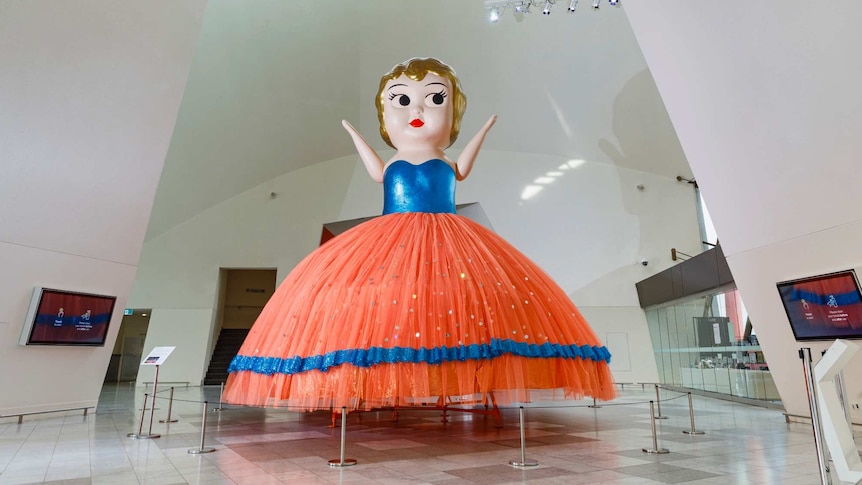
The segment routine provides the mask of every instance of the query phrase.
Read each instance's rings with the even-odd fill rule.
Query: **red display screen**
[[[32,303],[27,323],[30,328],[25,344],[30,345],[70,345],[99,346],[104,345],[116,300],[114,296],[104,296],[43,288],[37,290]]]
[[[777,287],[792,329],[797,340],[824,340],[840,338],[862,338],[862,297],[854,270],[850,270],[830,274],[778,283]]]

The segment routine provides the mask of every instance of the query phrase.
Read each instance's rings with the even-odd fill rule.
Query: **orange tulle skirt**
[[[500,404],[528,401],[531,389],[555,389],[559,396],[576,399],[592,397],[606,401],[615,397],[607,352],[564,291],[524,255],[493,232],[467,218],[453,214],[397,213],[381,216],[344,232],[310,254],[288,275],[263,310],[233,362],[223,396],[224,402],[260,406],[282,406],[299,410],[340,408],[357,409],[413,405],[428,397],[492,394]]]

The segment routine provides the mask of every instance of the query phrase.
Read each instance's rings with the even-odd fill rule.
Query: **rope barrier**
[[[230,404],[231,408],[223,408],[225,411],[233,409],[280,409],[298,412],[304,412],[308,411],[307,407],[303,406],[280,405],[276,404],[263,406],[259,406],[207,400],[208,404],[221,406]],[[564,405],[538,405],[531,403],[521,403],[516,405],[499,405],[498,408],[502,410],[517,410],[521,405],[531,409],[580,408],[592,408],[592,404]],[[606,407],[634,405],[648,405],[652,400],[617,402],[603,401],[599,408]],[[369,409],[389,410],[389,408],[396,407],[403,410],[422,410],[424,406],[418,405],[404,405],[394,406],[388,405]],[[203,400],[177,398],[175,396],[174,401],[179,402],[201,404]],[[663,402],[667,402],[685,398],[688,396],[685,392],[677,396],[670,398],[663,399]],[[340,407],[334,406],[329,408],[317,408],[316,411],[337,409]],[[448,407],[459,407],[458,402]],[[363,408],[357,408],[354,410],[366,410]],[[563,402],[562,398],[559,402]]]
[[[656,402],[652,400],[628,400],[624,402],[604,402],[599,407],[594,399],[590,398],[592,403],[572,405],[569,400],[556,402],[565,404],[545,404],[521,403],[516,406],[512,405],[497,406],[498,410],[507,411],[518,410],[521,447],[520,459],[510,460],[509,465],[520,468],[536,466],[537,462],[526,459],[526,437],[524,411],[528,408],[533,410],[550,409],[566,409],[589,408],[594,410],[603,407],[626,406],[640,406],[649,405],[652,439],[652,448],[642,448],[645,453],[670,453],[666,448],[659,448],[656,429],[655,420],[660,418],[653,413]],[[161,392],[170,391],[167,419],[159,422],[168,423],[177,421],[170,418],[174,402],[199,405],[203,405],[200,448],[187,450],[191,454],[211,453],[215,449],[205,447],[205,439],[208,406],[217,403],[204,399],[176,398],[172,387]],[[290,412],[308,412],[307,407],[286,405],[254,406],[232,404],[230,408],[223,407],[222,397],[224,387],[220,387],[218,405],[213,411],[250,410],[284,410]],[[152,433],[153,410],[157,399],[166,399],[162,396],[152,395],[149,433],[143,435],[143,427],[147,405],[151,397],[150,393],[144,393],[144,404],[137,433],[130,433],[126,436],[136,439],[156,438],[161,435]],[[347,407],[341,406],[341,454],[339,459],[328,461],[331,467],[343,467],[355,464],[357,460],[345,458],[345,452],[347,417],[350,411]],[[677,396],[664,399],[665,403],[685,398],[688,400],[691,429],[682,432],[691,435],[705,434],[703,431],[697,431],[695,427],[691,392],[682,392],[671,389],[661,388],[667,392],[676,393]],[[367,411],[384,411],[393,409],[407,411],[413,410],[422,411],[424,407],[418,406],[386,406],[368,409]],[[204,395],[206,386],[191,386],[185,389],[198,389]],[[316,410],[334,412],[339,408],[331,407]],[[464,407],[456,404],[450,408]],[[656,385],[657,397],[660,386]]]

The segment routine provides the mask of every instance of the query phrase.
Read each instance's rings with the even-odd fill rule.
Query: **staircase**
[[[209,367],[204,380],[204,385],[219,385],[227,380],[228,374],[227,370],[231,361],[237,353],[245,339],[250,329],[222,329],[220,333],[210,361]]]

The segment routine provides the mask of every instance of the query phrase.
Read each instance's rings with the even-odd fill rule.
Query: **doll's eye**
[[[438,106],[442,105],[445,101],[445,99],[448,95],[444,89],[439,92],[430,94],[426,96],[426,105],[431,106]]]
[[[400,106],[402,107],[410,105],[410,99],[408,95],[402,94],[394,94],[394,93],[389,96],[390,101],[391,101],[393,106]]]

